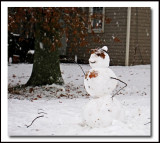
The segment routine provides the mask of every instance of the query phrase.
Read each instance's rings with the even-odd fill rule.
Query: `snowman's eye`
[[[91,54],[95,54],[93,53],[97,52],[97,49],[91,49]]]
[[[104,59],[105,58],[105,54],[103,53],[98,53],[95,55],[99,56]]]
[[[98,54],[95,55],[100,56],[99,52]]]

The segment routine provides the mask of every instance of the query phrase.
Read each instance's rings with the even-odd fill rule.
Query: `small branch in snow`
[[[42,109],[38,109],[38,112],[40,110],[45,111]]]
[[[35,120],[41,117],[44,117],[44,115],[43,115],[36,117],[31,123],[30,125],[26,125],[27,127],[27,128],[31,126]]]
[[[148,122],[143,125],[146,125],[150,123],[152,122]]]
[[[123,87],[114,94],[113,94],[111,98],[112,98],[113,101],[113,97],[121,90],[127,86],[127,83],[124,82],[119,79],[112,77],[109,78],[117,80],[125,84],[125,86]]]
[[[48,114],[44,112],[39,112],[38,114],[44,113],[42,114]]]

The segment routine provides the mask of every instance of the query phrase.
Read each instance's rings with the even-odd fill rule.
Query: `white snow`
[[[35,51],[34,50],[30,50],[29,49],[28,54],[34,54]]]
[[[12,57],[9,57],[9,64],[13,63],[12,62]]]
[[[11,32],[12,35],[16,36],[20,36],[20,34],[18,34]]]
[[[43,43],[42,42],[38,43],[40,44],[40,48],[43,49]]]
[[[19,57],[19,55],[12,55],[15,57]]]
[[[75,56],[75,62],[77,62],[77,58],[78,58],[76,54]]]
[[[106,51],[108,51],[108,47],[107,46],[103,46],[102,49]]]
[[[115,36],[112,36],[113,40],[115,39]]]
[[[123,66],[112,66],[110,67],[114,72],[118,78],[126,82],[129,85],[121,91],[114,97],[119,101],[125,112],[125,117],[124,121],[116,120],[112,121],[111,125],[104,127],[96,127],[92,128],[85,125],[82,119],[82,111],[85,106],[92,98],[85,91],[83,82],[84,78],[83,73],[77,64],[61,64],[61,70],[62,74],[65,84],[62,88],[58,86],[53,85],[49,85],[40,87],[33,88],[29,87],[24,91],[18,91],[8,94],[8,132],[9,136],[13,136],[42,135],[52,136],[63,135],[85,135],[83,136],[90,135],[117,136],[150,136],[151,130],[151,125],[150,121],[151,117],[150,105],[151,101],[150,84],[150,65],[143,65],[127,67]],[[11,87],[14,85],[26,83],[30,76],[32,69],[33,64],[13,64],[8,67],[8,86]],[[90,69],[90,65],[81,65],[86,73]],[[120,83],[119,83],[118,86],[114,92],[124,86]],[[28,129],[26,125],[30,125],[33,120],[37,117],[44,115],[36,119]]]

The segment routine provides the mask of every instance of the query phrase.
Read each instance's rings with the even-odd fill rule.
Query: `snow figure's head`
[[[89,63],[92,68],[104,68],[109,67],[110,60],[109,56],[107,52],[108,49],[107,46],[103,46],[102,48],[98,49],[93,49],[91,55],[89,59]]]

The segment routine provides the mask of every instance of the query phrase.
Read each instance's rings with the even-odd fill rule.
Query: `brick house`
[[[78,48],[77,52],[73,50],[69,52],[69,47],[70,43],[65,44],[65,38],[61,40],[64,46],[60,49],[60,55],[66,57],[70,58],[75,59],[80,63],[88,63],[88,60],[90,56],[90,49],[95,49],[93,48],[101,47],[105,45],[108,46],[108,52],[111,60],[110,65],[118,65],[122,66],[126,65],[131,65],[150,64],[151,62],[151,9],[148,7],[103,7],[99,8],[93,7],[95,8],[82,8],[88,12],[88,18],[90,18],[90,15],[97,12],[98,13],[102,13],[103,17],[99,20],[95,19],[91,19],[91,23],[90,26],[88,23],[88,33],[89,33],[88,37],[87,37],[90,44],[89,46],[82,48]],[[92,42],[93,34],[91,34],[91,24],[93,29],[95,34],[102,39],[103,39],[104,43],[103,44],[97,43]],[[108,21],[106,22],[104,17],[108,17]],[[98,24],[99,26],[97,29],[96,26],[94,26]]]

